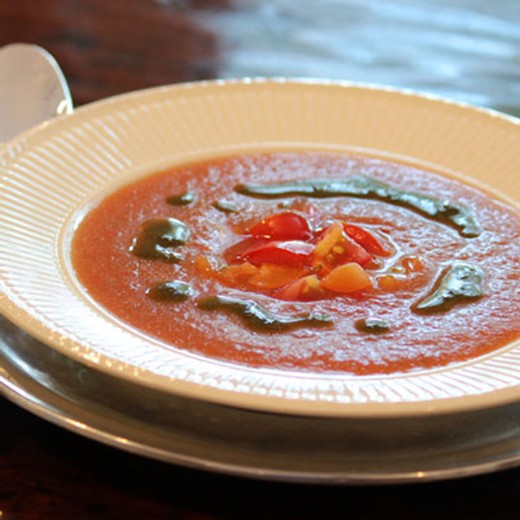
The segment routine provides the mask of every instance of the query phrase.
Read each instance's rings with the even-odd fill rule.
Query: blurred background
[[[327,78],[392,85],[431,93],[520,115],[520,2],[515,0],[145,0],[0,0],[0,45],[20,41],[40,44],[55,55],[69,81],[76,105],[127,91],[163,84],[204,79],[255,76],[281,76]]]

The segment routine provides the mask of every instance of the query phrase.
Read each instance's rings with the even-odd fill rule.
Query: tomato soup
[[[520,215],[516,209],[460,181],[419,167],[366,156],[311,151],[263,153],[224,158],[176,167],[141,179],[114,192],[86,214],[76,230],[72,245],[72,261],[80,282],[92,298],[124,322],[178,349],[241,365],[313,372],[339,372],[364,375],[427,369],[465,361],[502,347],[520,336]]]

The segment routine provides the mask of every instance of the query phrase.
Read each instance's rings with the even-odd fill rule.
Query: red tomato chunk
[[[304,217],[293,212],[284,212],[272,215],[252,226],[249,230],[249,234],[255,237],[276,240],[306,240],[312,237],[311,229],[307,221]]]

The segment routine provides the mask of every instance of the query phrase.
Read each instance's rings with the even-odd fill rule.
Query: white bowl
[[[288,147],[355,150],[428,164],[469,180],[508,199],[513,206],[520,203],[520,121],[489,111],[404,91],[356,84],[279,80],[246,80],[197,83],[158,88],[109,99],[80,109],[72,115],[46,123],[19,136],[1,150],[0,165],[2,172],[0,266],[2,289],[0,308],[7,318],[64,355],[115,376],[168,393],[251,409],[292,414],[342,417],[401,416],[462,411],[507,403],[520,399],[520,340],[480,358],[443,368],[403,374],[364,376],[303,373],[253,368],[228,364],[171,348],[122,323],[89,299],[77,281],[69,257],[70,240],[77,217],[97,197],[132,179],[177,164],[223,154]]]

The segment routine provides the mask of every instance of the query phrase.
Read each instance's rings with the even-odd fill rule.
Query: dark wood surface
[[[481,0],[452,1],[319,1],[145,0],[0,0],[0,45],[22,41],[42,45],[56,57],[68,79],[76,106],[115,94],[162,84],[230,76],[265,75],[316,76],[378,82],[419,89],[520,114],[520,30],[520,13],[517,1],[485,2]],[[0,400],[0,520],[65,519],[75,520],[90,519],[337,519],[472,519],[517,520],[520,516],[520,468],[494,474],[438,483],[381,487],[317,486],[254,481],[181,468],[138,457],[86,439],[45,422],[5,400]]]
[[[304,485],[257,481],[213,474],[168,465],[125,453],[86,439],[42,421],[3,400],[0,404],[0,510],[6,520],[96,520],[161,519],[204,520],[311,520],[353,519],[418,520],[517,520],[520,507],[520,470],[503,471],[496,474],[438,483],[378,487],[330,486]]]

